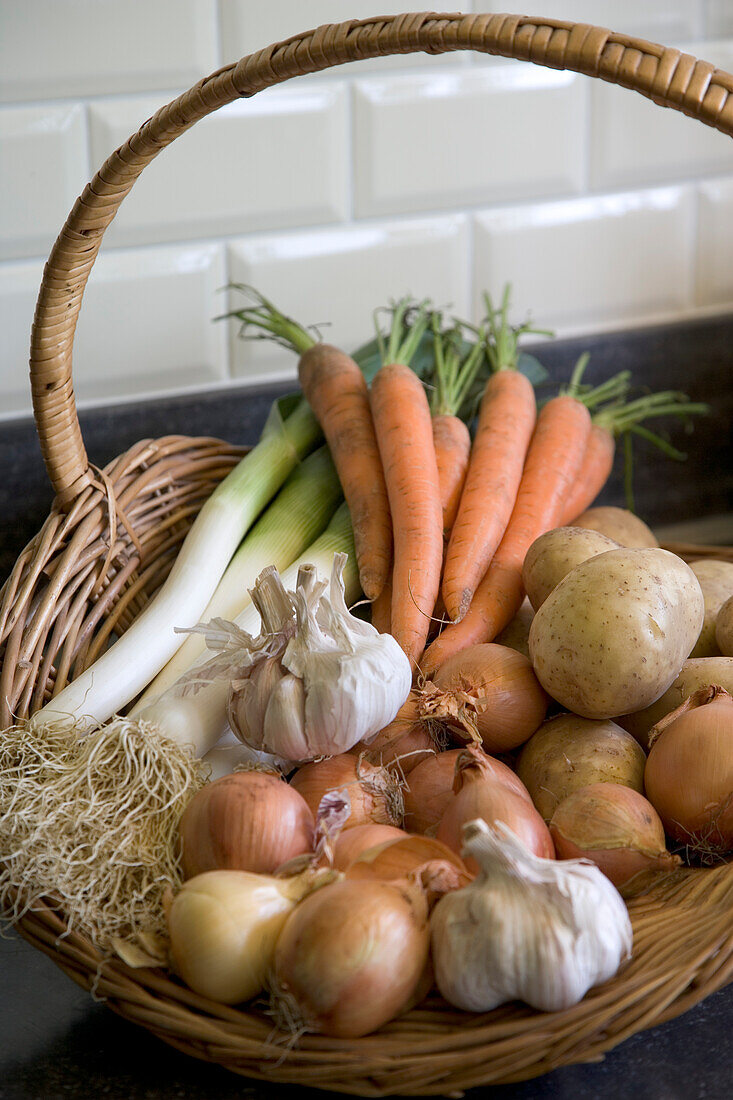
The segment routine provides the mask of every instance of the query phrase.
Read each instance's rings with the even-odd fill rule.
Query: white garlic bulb
[[[551,860],[534,856],[502,822],[492,828],[480,820],[465,824],[463,856],[472,856],[480,866],[480,874],[470,885],[444,896],[435,907],[430,921],[436,982],[443,997],[454,1006],[471,1011],[488,1011],[515,998],[545,1012],[563,1010],[580,1001],[589,988],[612,977],[631,952],[632,930],[626,907],[616,888],[594,864],[584,860]]]
[[[262,631],[256,639],[222,620],[215,620],[206,642],[220,653],[199,675],[229,675],[232,681],[228,705],[229,724],[237,736],[250,747],[297,763],[342,753],[361,741],[368,741],[392,721],[409,694],[412,678],[409,660],[392,636],[378,633],[374,627],[350,614],[345,602],[343,575],[346,554],[336,554],[329,583],[318,579],[314,566],[303,566],[299,571],[295,593],[286,591],[274,567],[262,572],[250,594],[262,620]]]

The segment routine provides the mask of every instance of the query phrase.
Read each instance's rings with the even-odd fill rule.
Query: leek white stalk
[[[328,448],[324,446],[312,453],[297,466],[271,504],[251,529],[227,568],[211,600],[200,618],[205,622],[218,617],[230,620],[235,619],[251,601],[249,591],[259,574],[269,565],[274,565],[280,572],[286,568],[322,533],[342,497],[341,487]],[[206,654],[206,644],[202,634],[190,633],[175,654],[146,690],[132,712],[137,713],[161,695]]]
[[[285,421],[276,402],[258,444],[218,486],[201,510],[181,548],[169,577],[151,602],[122,637],[85,672],[66,687],[30,720],[34,724],[72,723],[79,734],[88,732],[121,710],[156,675],[183,642],[175,627],[199,620],[245,532],[279,488],[301,457],[313,447],[321,431],[306,402],[300,401]]]
[[[195,756],[201,757],[216,745],[228,728],[227,705],[230,688],[230,676],[223,676],[204,681],[202,672],[202,682],[198,684],[191,673],[155,701],[135,714],[138,718],[154,724],[168,736],[180,744],[188,745]],[[353,602],[360,592],[350,517],[347,507],[344,503],[338,509],[326,530],[296,562],[281,575],[286,588],[295,589],[299,571],[306,564],[313,565],[319,573],[330,575],[335,553],[344,553],[348,555],[343,577],[346,591],[346,601]],[[235,621],[235,625],[248,634],[257,635],[260,628],[260,616],[254,605],[250,603]]]

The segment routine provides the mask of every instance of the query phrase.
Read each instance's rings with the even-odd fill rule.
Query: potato
[[[733,595],[721,606],[716,619],[716,643],[721,653],[726,656],[733,657]]]
[[[703,593],[705,608],[704,620],[700,635],[690,655],[695,658],[700,658],[719,655],[721,651],[716,639],[716,622],[719,611],[727,599],[733,595],[733,563],[709,558],[690,562],[690,567],[698,579]]]
[[[631,511],[613,506],[600,506],[587,510],[574,520],[572,525],[600,532],[613,539],[622,546],[642,548],[658,547],[659,543],[648,526]]]
[[[514,618],[495,639],[496,643],[515,650],[529,659],[528,635],[531,624],[534,615],[534,611],[529,600],[526,596],[523,602]]]
[[[621,784],[642,793],[646,755],[636,740],[612,720],[597,721],[570,714],[561,714],[544,722],[522,748],[517,764],[517,774],[527,788],[536,807],[548,823],[558,804],[572,792],[592,783],[609,782]]]
[[[551,593],[535,615],[529,634],[530,654],[537,676],[546,691],[567,709],[584,717],[602,719],[643,709],[664,693],[678,674],[701,630],[705,606],[699,582],[687,564],[671,552],[656,547],[609,550],[576,566]]]
[[[700,688],[716,684],[733,694],[733,657],[718,656],[703,658],[693,658],[686,660],[679,674],[664,694],[648,707],[636,713],[619,716],[616,721],[637,739],[644,749],[648,749],[648,732],[660,719],[680,705],[683,701]]]
[[[575,566],[599,553],[619,548],[618,543],[599,532],[572,526],[556,528],[547,532],[534,541],[526,555],[522,573],[524,588],[536,612],[550,593],[557,585]]]

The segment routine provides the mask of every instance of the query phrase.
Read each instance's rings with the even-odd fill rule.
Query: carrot
[[[406,304],[401,302],[395,309],[389,344],[383,355],[384,364],[376,374],[371,386],[371,407],[388,494],[393,526],[394,556],[392,579],[391,632],[413,663],[424,647],[439,587],[443,545],[439,484],[429,404],[423,385],[407,364],[428,320],[413,325],[407,338],[400,341]]]
[[[532,331],[527,324],[513,329],[508,322],[509,290],[507,285],[500,310],[495,310],[487,294],[486,299],[490,340],[487,350],[494,372],[485,387],[462,496],[446,553],[442,589],[446,609],[451,619],[457,622],[466,614],[477,586],[486,571],[505,532],[513,510],[536,417],[536,403],[532,384],[518,369],[518,342],[521,332]]]
[[[386,582],[380,594],[371,604],[371,624],[382,634],[391,632],[391,616],[392,584],[391,575]]]
[[[615,457],[615,439],[612,431],[598,423],[593,423],[591,429],[579,473],[565,501],[563,510],[558,522],[560,526],[569,525],[591,505],[606,483],[611,474]]]
[[[445,540],[449,537],[456,516],[468,466],[471,447],[470,433],[465,423],[458,417],[448,414],[439,414],[432,417],[432,430],[438,473],[443,533]]]
[[[351,516],[361,587],[368,599],[379,597],[389,575],[392,550],[392,530],[387,493],[372,418],[367,383],[356,361],[339,349],[321,342],[294,320],[284,315],[266,298],[251,288],[240,286],[256,299],[257,306],[228,314],[242,321],[242,332],[251,326],[299,353],[299,378],[305,396],[320,424],[329,446]]]
[[[484,358],[483,333],[479,333],[479,339],[470,345],[466,354],[460,326],[456,325],[447,331],[441,331],[441,316],[433,312],[432,319],[434,368],[430,379],[432,390],[430,403],[443,518],[443,534],[447,544],[456,517],[468,467],[471,448],[471,438],[468,428],[459,414],[469,395]]]
[[[392,533],[387,492],[372,419],[367,384],[358,366],[348,355],[329,345],[317,344],[304,352],[299,363],[299,377],[304,394],[321,426],[329,446],[351,516],[361,587],[368,599],[377,599],[385,585],[391,565]]]
[[[591,431],[579,474],[567,497],[559,524],[568,524],[591,506],[611,474],[616,452],[616,438],[622,436],[626,445],[627,498],[631,506],[633,502],[630,481],[632,466],[628,447],[632,434],[640,435],[674,459],[682,460],[685,456],[656,433],[641,427],[643,421],[653,418],[672,416],[685,417],[693,413],[707,413],[708,405],[690,402],[686,395],[675,391],[665,391],[647,395],[632,401],[625,401],[630,372],[622,372],[584,395],[578,386],[575,394],[593,411]],[[575,369],[575,374],[582,373],[586,357],[582,357]]]
[[[429,678],[445,660],[469,645],[490,641],[511,621],[522,602],[523,592],[521,571],[526,552],[534,540],[556,524],[569,488],[577,477],[590,433],[591,419],[588,409],[577,399],[564,394],[552,399],[542,408],[533,433],[515,503],[508,526],[488,568],[476,591],[469,610],[460,622],[450,624],[426,650],[420,663],[422,675]]]

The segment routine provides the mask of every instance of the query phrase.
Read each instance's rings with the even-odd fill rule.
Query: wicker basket
[[[242,450],[214,440],[173,437],[141,442],[100,472],[88,463],[77,419],[71,380],[71,348],[83,291],[107,226],[145,165],[184,130],[222,105],[293,77],[353,60],[387,54],[472,49],[579,72],[621,84],[733,135],[733,77],[684,53],[589,26],[509,15],[439,15],[422,13],[325,26],[260,51],[211,75],[162,109],[110,157],[76,203],[54,247],[43,276],[32,334],[31,377],[35,416],[47,470],[58,498],[48,521],[19,558],[0,600],[2,725],[33,712],[96,658],[112,632],[123,631],[162,581],[201,502],[238,459]],[[160,970],[130,970],[120,961],[103,962],[90,942],[72,931],[50,907],[24,915],[20,932],[82,986],[95,989],[113,1009],[183,1051],[249,1076],[368,1096],[447,1094],[481,1084],[525,1080],[564,1064],[595,1060],[628,1036],[678,1015],[733,978],[733,865],[705,870],[688,870],[657,880],[651,891],[629,903],[635,938],[634,960],[613,980],[591,991],[580,1004],[565,1012],[545,1014],[514,1004],[484,1015],[469,1016],[450,1010],[436,997],[372,1036],[349,1042],[305,1034],[294,1047],[273,1042],[271,1020],[259,1013],[215,1005],[195,995]]]

